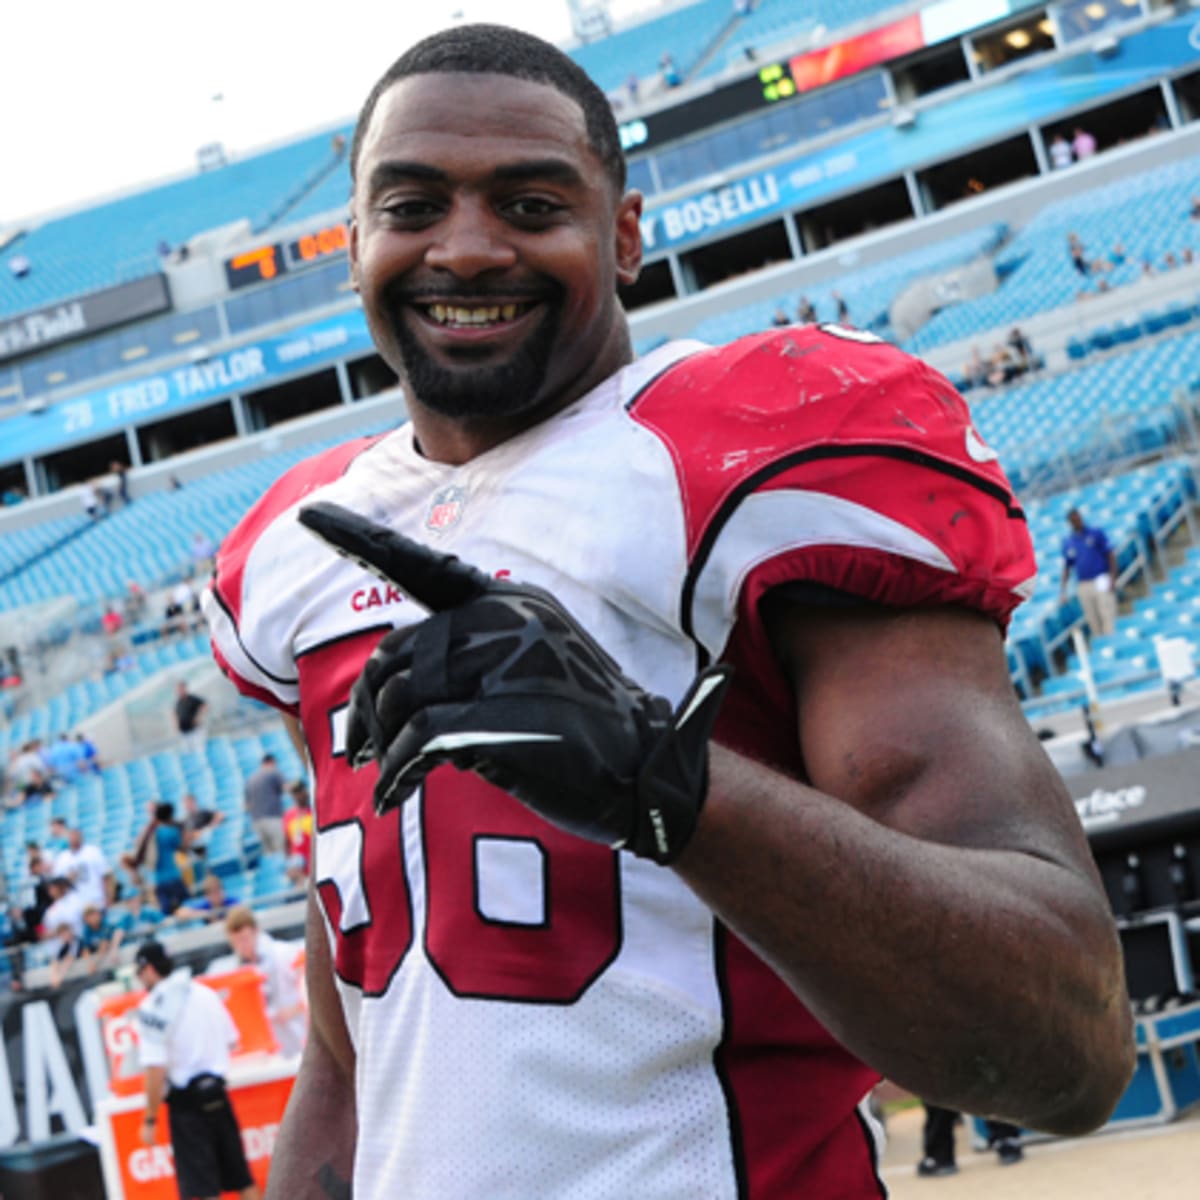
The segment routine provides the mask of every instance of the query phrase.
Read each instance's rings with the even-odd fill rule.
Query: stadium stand
[[[968,304],[945,308],[905,344],[907,349],[921,355],[942,344],[978,335],[986,330],[1029,319],[1034,314],[1071,304],[1083,295],[1114,289],[1142,278],[1147,261],[1156,272],[1164,269],[1166,254],[1200,253],[1200,233],[1190,218],[1189,197],[1197,190],[1196,164],[1185,160],[1083,191],[1048,206],[1006,245],[996,264],[1002,282],[997,292]],[[1068,250],[1068,234],[1078,235],[1091,265],[1086,276],[1073,267]],[[1113,254],[1116,246],[1123,246],[1124,254]]]
[[[649,79],[657,74],[662,53],[670,52],[684,77],[723,30],[735,20],[731,0],[695,0],[695,2],[673,8],[629,28],[615,30],[612,34],[597,41],[569,48],[569,53],[606,92],[618,93],[627,88],[630,79]]]
[[[806,298],[815,307],[819,319],[833,321],[836,317],[835,291],[844,299],[854,325],[885,337],[890,330],[889,309],[896,296],[915,280],[940,273],[992,251],[1007,237],[1007,228],[1002,222],[994,222],[923,249],[899,255],[874,267],[848,271],[838,277],[836,285],[828,284],[782,293],[768,300],[726,311],[700,322],[690,331],[689,335],[716,345],[769,326],[776,308],[781,308],[795,321],[800,300]]]
[[[9,272],[0,272],[0,315],[10,315],[157,272],[160,243],[177,247],[202,230],[243,218],[256,222],[266,221],[299,185],[329,162],[332,136],[351,132],[343,126],[207,171],[48,220],[28,230],[20,247],[32,265],[28,274],[19,278]]]

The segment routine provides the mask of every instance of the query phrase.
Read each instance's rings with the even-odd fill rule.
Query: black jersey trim
[[[263,676],[277,684],[289,687],[298,687],[300,679],[278,676],[263,666],[251,652],[243,639],[239,625],[232,610],[226,602],[218,587],[218,573],[215,568],[209,590],[218,605],[227,617],[238,645],[247,659]]]
[[[667,363],[641,384],[631,396],[624,406],[626,412],[632,412],[633,408],[646,392],[672,370],[677,367],[701,354],[706,353],[708,348],[701,347],[674,359]]]
[[[724,1054],[729,1044],[731,1013],[731,997],[729,987],[727,965],[727,947],[728,932],[723,924],[714,917],[713,927],[714,967],[720,1000],[720,1009],[722,1017],[722,1034],[712,1053],[713,1068],[725,1101],[728,1134],[738,1200],[749,1200],[749,1181],[745,1155],[741,1114],[735,1090],[724,1064]]]
[[[966,483],[1002,504],[1009,519],[1025,521],[1025,514],[1008,489],[957,464],[949,462],[923,451],[887,443],[866,443],[853,445],[830,445],[811,447],[791,453],[764,466],[743,480],[724,501],[704,532],[683,583],[680,606],[682,631],[696,644],[700,645],[694,631],[693,608],[696,587],[721,532],[745,497],[768,480],[793,468],[810,462],[828,459],[871,458],[888,458],[927,468]],[[701,653],[702,665],[707,665],[709,655],[705,649]]]
[[[880,1200],[889,1200],[889,1191],[881,1175],[880,1166],[879,1144],[862,1111],[860,1106],[855,1106],[854,1114],[865,1141],[873,1181],[877,1188]]]

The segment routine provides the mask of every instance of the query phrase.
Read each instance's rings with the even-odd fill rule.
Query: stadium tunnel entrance
[[[337,373],[334,369],[328,369],[243,395],[243,404],[248,431],[256,432],[305,415],[340,405],[343,401]]]
[[[667,300],[674,299],[678,296],[671,273],[669,263],[664,259],[643,266],[639,277],[635,285],[618,287],[618,295],[626,311],[630,311]]]
[[[1045,127],[1042,133],[1048,143],[1060,134],[1070,142],[1076,128],[1084,128],[1096,138],[1098,153],[1151,134],[1167,131],[1171,126],[1163,93],[1159,87],[1153,87],[1108,104]]]
[[[137,429],[136,436],[143,463],[159,461],[187,451],[236,437],[237,429],[232,406],[227,400],[218,404],[192,411],[180,417],[144,425]]]
[[[894,179],[876,187],[841,197],[831,203],[805,211],[797,217],[806,252],[810,252],[875,229],[909,219],[915,215],[911,196],[904,179]]]
[[[1200,70],[1175,80],[1173,85],[1181,116],[1185,122],[1193,122],[1200,119]]]
[[[1032,141],[1026,133],[919,172],[917,178],[923,204],[927,210],[938,210],[963,200],[970,199],[997,186],[1037,176],[1039,169]]]
[[[125,434],[121,432],[104,438],[47,455],[35,461],[35,472],[40,492],[53,491],[108,474],[111,463],[115,461],[128,462],[129,447]]]
[[[766,267],[778,262],[791,261],[794,256],[784,223],[778,220],[757,227],[745,233],[713,242],[681,256],[680,264],[692,287],[698,290],[710,287],[727,279]]]
[[[346,364],[352,398],[356,400],[364,399],[398,387],[398,377],[379,355],[374,354]]]

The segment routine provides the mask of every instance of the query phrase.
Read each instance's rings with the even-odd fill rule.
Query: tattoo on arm
[[[325,1195],[332,1200],[352,1200],[352,1189],[350,1181],[341,1177],[330,1163],[324,1163],[317,1174],[317,1181]]]

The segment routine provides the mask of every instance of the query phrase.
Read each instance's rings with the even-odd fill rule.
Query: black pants
[[[253,1181],[244,1152],[239,1126],[223,1086],[202,1096],[192,1095],[192,1088],[172,1092],[168,1097],[169,1128],[177,1183],[181,1200],[215,1197],[226,1191],[240,1191],[251,1186]]]
[[[959,1115],[957,1111],[924,1104],[926,1114],[923,1132],[923,1152],[925,1157],[930,1158],[942,1165],[956,1162],[954,1130]],[[1003,1140],[1018,1138],[1020,1127],[1004,1122],[988,1119],[986,1123],[989,1146]]]

